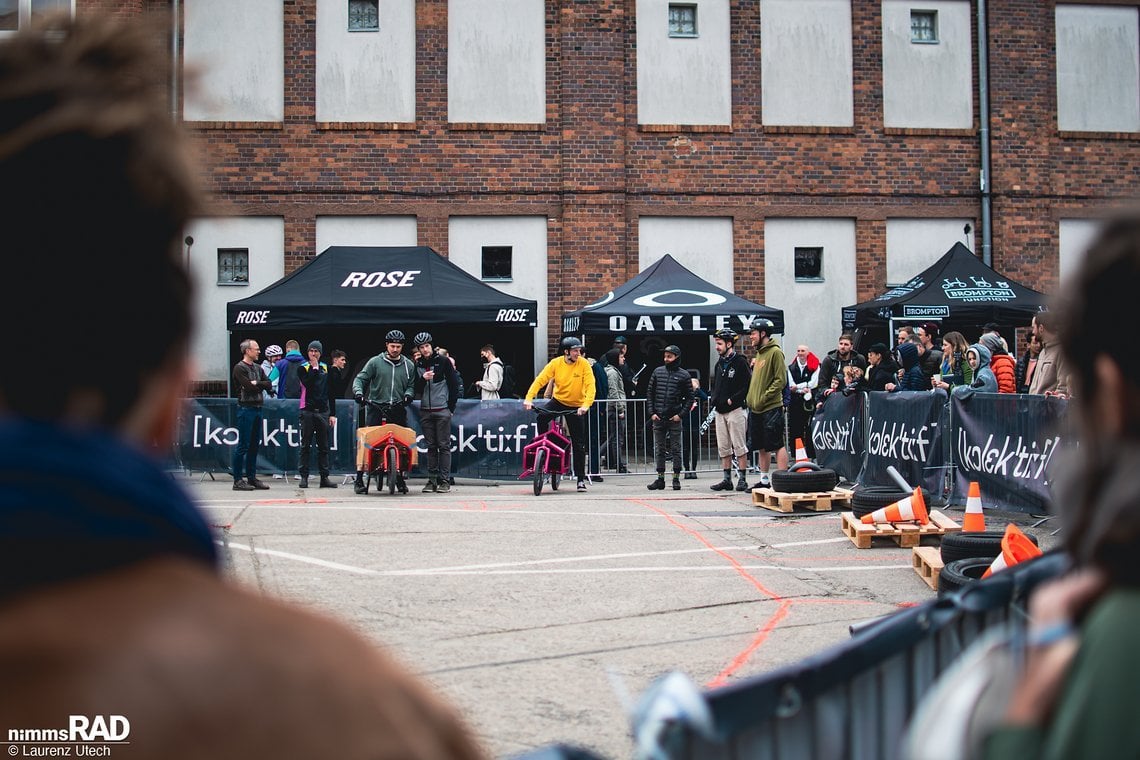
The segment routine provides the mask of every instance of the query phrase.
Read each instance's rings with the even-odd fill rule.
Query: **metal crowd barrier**
[[[850,640],[801,661],[733,685],[699,693],[695,698],[681,690],[659,690],[646,705],[647,692],[637,710],[631,733],[638,740],[634,757],[667,760],[893,760],[899,757],[903,732],[921,700],[937,679],[965,649],[991,627],[1003,623],[1025,627],[1027,595],[1041,583],[1061,575],[1068,567],[1068,557],[1056,550],[950,594],[855,629]],[[597,758],[593,753],[570,746],[551,745],[516,759]]]
[[[597,399],[587,418],[589,435],[588,470],[591,475],[606,475],[626,471],[633,474],[655,474],[652,422],[648,414],[646,398],[622,400]],[[712,425],[704,434],[699,430],[709,411],[708,400],[697,403],[698,407],[687,415],[682,415],[681,444],[683,471],[695,473],[721,471],[721,463],[717,451],[715,429]],[[672,463],[670,459],[666,463],[666,473],[672,473]],[[617,416],[620,408],[625,410],[624,418]]]

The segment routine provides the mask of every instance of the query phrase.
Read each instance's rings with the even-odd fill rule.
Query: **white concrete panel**
[[[886,278],[889,285],[903,284],[935,262],[959,241],[972,251],[976,251],[977,224],[971,219],[899,219],[887,219],[886,236]],[[964,228],[967,223],[972,227],[969,236],[965,235]]]
[[[319,254],[331,246],[417,246],[417,220],[415,216],[394,216],[319,216],[316,221],[316,250]]]
[[[189,267],[196,294],[197,330],[191,351],[197,366],[192,376],[199,380],[227,380],[231,368],[226,317],[226,303],[253,295],[284,276],[284,223],[281,217],[205,217],[192,220],[185,233],[195,239],[189,253]],[[218,285],[217,252],[219,248],[249,248],[249,284],[245,286]]]
[[[730,19],[728,0],[703,0],[697,4],[697,38],[669,37],[668,10],[670,0],[636,0],[638,124],[730,125],[732,117]]]
[[[281,0],[185,0],[184,60],[187,72],[184,99],[184,118],[188,121],[282,121],[284,109],[284,43],[283,6]],[[196,80],[191,72],[199,72]]]
[[[379,5],[379,31],[348,32],[348,3],[343,0],[318,0],[316,20],[316,120],[320,122],[415,122],[415,73],[416,60],[415,37],[415,0],[384,0]]]
[[[911,43],[911,10],[917,8],[913,0],[884,0],[882,6],[883,48],[883,90],[884,126],[901,128],[969,128],[973,126],[971,9],[969,0],[924,0],[919,9],[936,12],[938,39],[937,44]]]
[[[665,217],[643,216],[639,220],[639,271],[643,271],[667,254],[704,279],[730,292],[736,292],[733,276],[733,218],[707,217]]]
[[[761,0],[761,90],[763,123],[769,125],[822,126],[853,126],[852,24],[849,0]]]
[[[543,0],[448,0],[448,118],[450,122],[501,123],[544,123],[546,114],[546,93],[545,9]]]
[[[768,219],[765,223],[765,304],[784,310],[786,327],[781,344],[790,358],[798,344],[806,344],[820,358],[835,347],[841,331],[841,309],[856,302],[855,259],[855,224],[853,219]],[[823,248],[823,280],[819,282],[796,282],[794,275],[794,249],[807,246]]]
[[[512,280],[508,282],[495,281],[486,283],[507,294],[535,300],[538,308],[538,316],[534,339],[535,364],[531,371],[535,373],[548,361],[546,342],[548,319],[547,219],[543,216],[454,216],[449,218],[448,248],[449,260],[476,278],[481,278],[482,250],[484,246],[512,246]],[[487,335],[488,342],[495,343],[495,335]]]
[[[1055,13],[1056,26],[1057,110],[1059,130],[1130,132],[1140,131],[1140,10],[1134,7],[1118,7],[1075,5],[1057,5]]]
[[[1059,224],[1059,278],[1062,285],[1083,260],[1088,248],[1103,227],[1104,222],[1096,219],[1060,219]]]

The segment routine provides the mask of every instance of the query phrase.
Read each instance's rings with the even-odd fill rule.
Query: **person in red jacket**
[[[991,353],[990,367],[997,380],[999,393],[1016,393],[1015,363],[1013,357],[1007,351],[1000,336],[996,333],[987,333],[981,336],[980,341]]]

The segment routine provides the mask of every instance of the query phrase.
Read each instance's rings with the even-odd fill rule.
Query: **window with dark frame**
[[[823,282],[822,263],[823,247],[795,247],[794,252],[794,279],[798,282]]]
[[[668,8],[669,32],[669,37],[698,37],[697,18],[697,6],[693,4],[670,3]]]
[[[379,31],[378,8],[378,0],[348,0],[348,31],[352,32],[363,31]]]
[[[510,281],[512,277],[512,262],[513,246],[483,246],[481,258],[481,279],[495,281]]]
[[[249,285],[249,255],[248,248],[218,248],[218,285]]]
[[[931,10],[911,10],[911,42],[921,44],[938,44],[937,11]]]

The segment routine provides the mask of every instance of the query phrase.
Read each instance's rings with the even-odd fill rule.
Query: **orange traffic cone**
[[[1002,551],[982,576],[983,580],[994,573],[1018,563],[1042,555],[1041,551],[1015,524],[1009,523],[1006,528],[1001,544]]]
[[[910,496],[884,508],[875,511],[862,517],[861,521],[866,524],[894,522],[917,521],[922,525],[930,522],[920,487],[915,489],[914,493]]]
[[[795,462],[797,463],[810,461],[801,438],[795,438]]]
[[[966,510],[963,522],[963,532],[976,532],[985,531],[985,520],[981,500],[979,483],[975,481],[970,483],[966,505]]]

